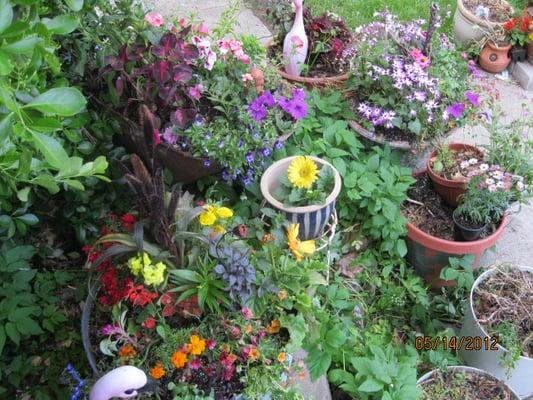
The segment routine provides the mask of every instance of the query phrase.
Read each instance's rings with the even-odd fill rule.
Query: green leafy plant
[[[437,173],[440,173],[444,169],[448,169],[453,167],[455,163],[455,160],[452,152],[447,144],[443,144],[438,150],[436,158],[432,166],[433,170]]]

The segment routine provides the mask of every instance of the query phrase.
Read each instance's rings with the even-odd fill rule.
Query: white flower
[[[468,162],[470,165],[474,165],[478,163],[478,160],[475,158],[470,158],[472,159],[468,160]]]
[[[522,181],[518,181],[516,184],[516,189],[521,192],[522,191],[524,190],[525,186],[523,182]]]
[[[496,184],[495,183],[495,180],[491,178],[487,178],[485,181],[485,184],[489,186],[492,185]]]
[[[488,164],[484,163],[480,165],[479,169],[483,172],[487,171],[489,168]]]
[[[496,184],[497,188],[504,188],[504,182],[502,181],[498,181]]]
[[[470,165],[468,161],[464,161],[460,163],[460,167],[461,169],[465,169],[469,167],[469,165]]]
[[[489,185],[488,188],[489,192],[495,192],[497,189],[496,185]]]
[[[503,174],[501,171],[495,171],[491,174],[492,176],[492,177],[498,180],[502,178]]]

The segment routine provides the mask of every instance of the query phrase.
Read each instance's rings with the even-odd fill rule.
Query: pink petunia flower
[[[150,13],[146,14],[144,19],[151,25],[155,27],[158,27],[164,24],[164,19],[162,15],[158,13]]]
[[[246,73],[242,75],[242,81],[244,82],[253,81],[253,77],[250,73]]]
[[[190,97],[195,99],[198,100],[202,97],[201,91],[202,92],[204,88],[202,84],[200,83],[194,86],[190,88],[189,87],[188,93]]]
[[[241,312],[245,320],[248,320],[252,318],[253,317],[253,313],[252,310],[247,307],[243,307],[241,310]]]
[[[197,28],[197,32],[201,34],[208,34],[208,28],[206,24],[202,22]]]

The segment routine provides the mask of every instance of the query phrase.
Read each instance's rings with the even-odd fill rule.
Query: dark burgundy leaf
[[[174,85],[169,87],[164,87],[159,89],[158,91],[158,95],[159,97],[164,103],[166,105],[170,104],[172,102],[177,89]]]
[[[164,57],[168,55],[170,51],[176,47],[177,39],[175,35],[171,33],[166,33],[161,39],[158,45],[154,47],[152,51],[155,56]]]
[[[191,44],[188,44],[184,46],[183,51],[183,57],[189,60],[197,59],[198,58],[200,54],[198,49],[195,45]]]
[[[159,82],[160,83],[164,83],[168,81],[171,77],[169,69],[171,64],[167,61],[157,61],[153,66],[152,70],[152,74],[155,80]]]
[[[183,64],[174,68],[173,80],[176,82],[185,83],[186,83],[192,79],[193,71],[191,67],[185,64]]]
[[[191,123],[196,113],[193,109],[178,108],[171,116],[171,122],[178,126],[181,129],[186,129]]]

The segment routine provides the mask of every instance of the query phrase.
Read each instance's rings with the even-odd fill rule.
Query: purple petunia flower
[[[251,116],[256,122],[260,122],[265,118],[267,114],[267,110],[264,106],[260,105],[261,106],[256,106],[252,103],[248,110]]]
[[[302,89],[295,88],[292,92],[292,96],[293,100],[297,100],[304,101],[306,96],[305,93],[306,92]]]
[[[456,119],[459,119],[462,115],[465,109],[465,105],[462,103],[456,103],[447,107],[446,111]]]
[[[171,127],[167,127],[164,131],[162,136],[164,141],[169,144],[173,145],[176,144],[177,140],[177,136],[175,135],[174,134]]]
[[[466,99],[473,105],[476,107],[479,107],[480,105],[479,95],[470,91],[466,91],[465,94]]]
[[[305,101],[295,100],[293,99],[290,103],[288,112],[295,120],[299,120],[304,118],[307,116],[308,108],[308,107]]]
[[[273,107],[276,103],[276,101],[274,97],[270,91],[266,91],[257,99],[260,99],[262,105],[269,107]]]
[[[245,156],[245,158],[248,163],[252,163],[254,160],[254,153],[252,152],[248,152]]]

